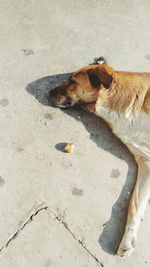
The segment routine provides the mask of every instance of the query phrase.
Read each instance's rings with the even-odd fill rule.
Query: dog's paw
[[[136,236],[130,233],[130,236],[129,233],[127,237],[126,238],[126,234],[123,238],[118,249],[117,254],[120,257],[129,257],[133,252],[136,246],[137,239]]]

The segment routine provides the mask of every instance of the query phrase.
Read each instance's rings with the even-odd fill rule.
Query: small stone
[[[74,143],[72,142],[70,143],[69,143],[65,146],[64,151],[68,153],[72,153],[74,149]]]

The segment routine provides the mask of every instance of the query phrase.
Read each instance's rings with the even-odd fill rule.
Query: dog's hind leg
[[[133,251],[136,245],[137,238],[137,234],[140,223],[143,219],[144,213],[148,200],[150,196],[150,160],[146,158],[141,156],[136,158],[136,161],[138,165],[138,174],[136,183],[132,196],[130,200],[128,211],[127,221],[124,234],[118,250],[117,255],[121,257],[126,256],[130,256],[130,255]]]

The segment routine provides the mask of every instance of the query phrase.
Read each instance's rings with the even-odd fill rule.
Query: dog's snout
[[[64,106],[66,104],[67,96],[65,95],[66,93],[64,90],[64,88],[56,88],[52,90],[49,93],[49,101],[53,104],[51,105],[61,107]],[[68,106],[69,106],[72,104],[68,102]]]

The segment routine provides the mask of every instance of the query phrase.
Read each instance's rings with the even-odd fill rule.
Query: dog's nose
[[[52,105],[56,107],[57,106],[64,105],[65,101],[66,101],[66,97],[57,90],[55,89],[49,92],[49,99],[52,104]]]

